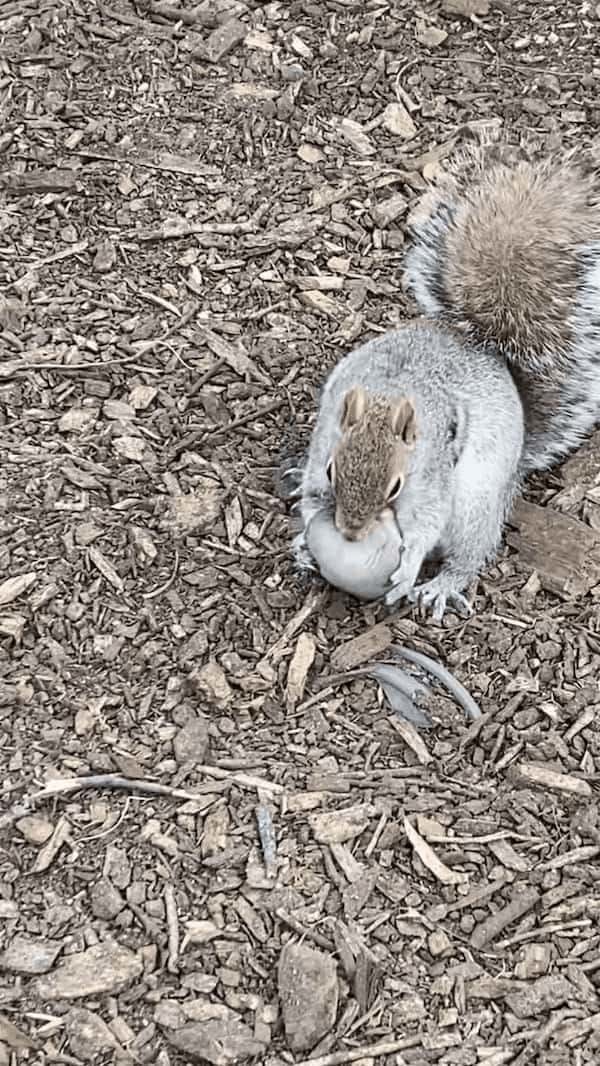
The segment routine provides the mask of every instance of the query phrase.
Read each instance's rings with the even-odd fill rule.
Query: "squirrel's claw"
[[[472,606],[463,594],[456,590],[446,586],[446,582],[440,576],[414,588],[408,594],[409,601],[418,605],[423,609],[431,609],[433,619],[437,622],[441,622],[448,607],[463,617],[470,617],[473,612]]]
[[[292,552],[297,568],[303,572],[308,571],[318,573],[318,569],[306,543],[305,532],[303,531],[293,539],[292,546]]]
[[[389,580],[391,587],[385,596],[385,602],[387,606],[391,606],[399,600],[410,596],[414,589],[414,585],[423,561],[423,552],[418,544],[414,546],[403,547],[400,565],[391,575]]]
[[[397,584],[393,585],[385,595],[384,601],[387,606],[392,606],[398,602],[399,600],[408,596],[413,585],[408,585],[407,582],[398,582]],[[394,576],[393,574],[391,580],[393,581]]]

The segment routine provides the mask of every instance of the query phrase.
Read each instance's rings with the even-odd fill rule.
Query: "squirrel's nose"
[[[352,527],[344,526],[343,533],[345,539],[351,542],[355,542],[361,540],[365,533],[365,530],[363,526],[356,526]]]

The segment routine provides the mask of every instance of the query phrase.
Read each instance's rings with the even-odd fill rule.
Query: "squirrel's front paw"
[[[456,589],[451,587],[443,576],[439,576],[414,588],[408,593],[409,600],[424,609],[431,609],[433,620],[441,622],[447,609],[450,608],[463,617],[469,617],[473,612],[471,605],[464,595]]]
[[[393,574],[390,579],[392,586],[386,594],[384,602],[388,606],[392,606],[400,600],[408,596],[412,589],[414,582],[407,579],[402,579],[394,583],[395,574]]]
[[[305,532],[303,531],[293,539],[292,546],[292,552],[297,568],[303,572],[308,571],[318,573],[318,569],[306,542]]]
[[[400,565],[391,575],[389,580],[391,587],[385,597],[386,605],[391,606],[403,598],[408,597],[413,589],[421,567],[424,553],[417,547],[412,548],[405,545],[402,554],[402,559]]]

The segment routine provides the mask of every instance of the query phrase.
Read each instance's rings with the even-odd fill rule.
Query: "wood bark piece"
[[[471,936],[471,943],[473,947],[480,949],[489,943],[494,941],[504,929],[536,906],[540,898],[540,894],[536,888],[530,887],[515,887],[513,890],[515,894],[511,902],[476,927]]]
[[[371,661],[378,655],[384,653],[391,643],[393,638],[391,630],[387,625],[381,623],[374,626],[336,648],[331,657],[331,665],[335,671],[346,671]]]
[[[297,1062],[294,1066],[345,1066],[345,1064],[356,1062],[360,1060],[371,1061],[377,1057],[389,1055],[419,1046],[422,1042],[422,1035],[415,1035],[396,1040],[382,1041],[319,1056]]]
[[[518,550],[520,563],[538,573],[542,585],[546,590],[567,598],[582,596],[600,581],[600,533],[582,522],[559,512],[550,507],[541,507],[521,499],[517,501],[508,523],[516,528],[517,532],[507,532],[507,542]]]
[[[68,169],[36,169],[25,173],[6,173],[0,174],[0,187],[5,187],[14,195],[29,195],[35,193],[48,194],[75,190],[80,176],[75,171]]]
[[[289,710],[293,710],[301,701],[303,697],[308,674],[314,660],[316,652],[316,640],[312,634],[304,632],[299,637],[288,670],[286,690],[286,703]]]
[[[466,18],[470,18],[474,15],[479,16],[484,16],[488,14],[490,9],[490,0],[443,0],[442,10],[449,15],[458,15]]]
[[[548,767],[520,762],[513,767],[513,774],[529,785],[583,797],[591,797],[592,793],[591,785],[584,779],[560,772]]]
[[[404,818],[404,828],[410,843],[422,862],[438,880],[444,884],[456,884],[463,883],[468,880],[467,875],[463,872],[452,870],[443,863],[430,846],[413,827],[407,818]]]

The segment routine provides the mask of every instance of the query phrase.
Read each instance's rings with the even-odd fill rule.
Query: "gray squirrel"
[[[515,494],[528,472],[546,469],[571,452],[600,419],[600,176],[592,159],[581,152],[563,153],[560,159],[511,158],[509,148],[483,144],[467,148],[451,163],[441,181],[426,193],[412,219],[413,243],[405,261],[405,282],[424,315],[372,340],[342,358],[325,381],[299,492],[303,532],[295,541],[296,559],[309,565],[306,531],[315,514],[329,514],[336,531],[349,541],[368,538],[375,524],[392,512],[403,540],[400,561],[390,578],[385,602],[392,604],[404,597],[431,609],[439,621],[448,606],[464,614],[472,610],[463,593],[497,551]],[[416,584],[424,560],[441,557],[439,572],[430,580]]]

